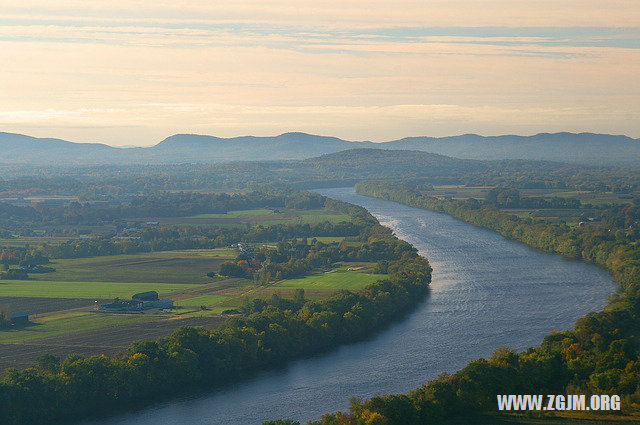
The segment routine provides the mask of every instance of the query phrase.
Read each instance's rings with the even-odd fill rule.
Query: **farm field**
[[[273,288],[307,289],[354,290],[360,289],[383,278],[383,275],[371,273],[364,270],[348,270],[349,267],[345,266],[328,272],[312,274],[304,277],[286,280],[274,284]]]
[[[67,241],[73,238],[68,237],[39,236],[22,236],[15,238],[0,238],[0,246],[23,247],[25,246],[36,245],[43,243],[46,243],[52,245],[58,245]]]
[[[37,318],[29,325],[13,330],[7,330],[0,332],[0,343],[22,343],[34,340],[57,337],[62,335],[73,334],[80,332],[85,332],[97,329],[129,324],[139,322],[157,320],[159,316],[151,314],[118,314],[100,313],[93,311],[70,311],[50,314]]]
[[[578,199],[584,204],[602,205],[605,204],[630,204],[632,201],[632,196],[610,192],[584,191],[569,191],[562,189],[518,189],[522,197],[555,197],[574,198]],[[425,191],[426,195],[438,197],[450,197],[456,199],[465,199],[469,198],[484,199],[488,192],[494,187],[488,186],[441,185],[443,186],[434,186],[432,191]]]
[[[29,312],[29,314],[34,315],[51,312],[82,308],[94,306],[96,299],[90,298],[62,298],[40,297],[6,297],[0,296],[0,310],[19,311]],[[98,299],[99,302],[105,302],[105,300]]]
[[[577,198],[584,204],[602,205],[611,204],[632,204],[632,196],[610,192],[577,191],[557,191],[547,196],[574,198]]]
[[[164,251],[149,253],[70,259],[53,260],[50,266],[55,268],[57,272],[42,274],[31,274],[32,278],[37,281],[78,281],[125,282],[136,283],[141,282],[202,284],[213,281],[205,275],[216,269],[219,263],[236,255],[236,250],[229,248],[218,248],[209,250]]]
[[[456,185],[443,185],[439,186],[434,186],[432,191],[424,192],[430,196],[439,197],[451,197],[455,199],[465,199],[469,198],[484,199],[486,196],[489,190],[493,188],[488,186],[480,186],[476,187]]]
[[[252,209],[248,210],[240,210],[230,211],[226,213],[208,214],[200,214],[191,217],[193,218],[236,218],[243,217],[258,216],[274,214],[274,211],[269,209]]]
[[[334,223],[350,220],[348,215],[323,209],[309,210],[283,209],[274,210],[264,209],[240,210],[232,211],[222,214],[202,214],[186,217],[155,217],[143,219],[148,220],[157,221],[162,225],[226,226],[235,226],[254,225],[258,224],[267,225],[291,223],[310,224],[320,223],[326,221]]]
[[[128,323],[124,322],[89,331],[68,333],[36,340],[32,340],[17,344],[0,342],[0,371],[8,367],[20,368],[27,367],[35,363],[38,357],[44,353],[48,353],[63,358],[73,353],[81,353],[85,355],[113,354],[126,351],[130,344],[139,340],[154,340],[170,334],[181,326],[202,326],[209,329],[213,329],[219,326],[227,318],[219,316],[208,317],[168,318],[152,321],[140,320]]]
[[[273,295],[292,296],[296,289],[304,289],[306,299],[321,300],[342,289],[356,290],[380,279],[381,275],[371,273],[373,263],[343,263],[330,272],[318,272],[304,277],[263,285],[241,278],[206,277],[206,273],[216,270],[220,262],[237,257],[237,251],[231,247],[207,250],[183,250],[58,260],[51,261],[56,272],[41,274],[31,274],[31,280],[0,280],[0,309],[9,312],[24,311],[30,315],[30,324],[0,332],[0,367],[23,367],[34,362],[39,354],[47,352],[63,356],[76,352],[88,355],[124,351],[130,342],[142,339],[155,339],[167,335],[180,326],[199,323],[219,325],[224,319],[223,312],[240,308],[246,298],[267,298]],[[161,297],[173,299],[175,308],[170,311],[146,311],[142,313],[103,313],[95,310],[95,304],[110,302],[113,298],[129,299],[134,293],[157,290]],[[323,243],[339,243],[346,238],[340,237],[317,237]],[[327,215],[307,215],[305,220],[324,220]]]
[[[348,238],[341,236],[317,236],[315,237],[307,238],[308,243],[310,244],[313,239],[315,239],[320,242],[327,244],[334,243],[339,243],[343,241]]]
[[[583,191],[569,191],[562,189],[519,189],[521,198],[532,197],[555,198],[572,198],[580,200],[583,208],[575,209],[563,209],[545,208],[537,209],[515,208],[503,208],[502,211],[515,215],[521,218],[529,218],[535,220],[544,220],[550,222],[564,222],[571,226],[577,226],[580,221],[585,221],[587,217],[595,215],[595,209],[589,208],[589,204],[596,206],[612,204],[630,204],[633,196],[611,192]],[[462,200],[472,198],[480,200],[485,199],[488,193],[493,187],[487,186],[480,186],[476,187],[459,185],[445,185],[441,186],[434,186],[433,190],[424,192],[429,196],[454,198]]]
[[[225,297],[213,294],[219,291],[240,295],[249,281],[242,279],[209,278],[205,274],[215,270],[220,262],[235,257],[238,251],[229,247],[209,250],[189,250],[55,260],[50,265],[55,268],[56,272],[41,274],[31,274],[29,280],[0,280],[0,310],[7,312],[25,312],[29,314],[29,324],[0,332],[0,345],[10,345],[4,352],[19,353],[16,344],[32,344],[29,352],[38,352],[35,347],[43,341],[48,341],[47,347],[54,343],[58,344],[55,352],[70,353],[64,346],[65,339],[78,334],[100,334],[107,332],[119,335],[120,340],[132,329],[147,328],[142,325],[153,323],[157,331],[153,338],[167,335],[174,329],[200,316],[218,313],[227,308],[211,309],[201,313],[199,308],[204,302],[210,305],[220,301]],[[95,311],[95,305],[110,302],[115,298],[130,299],[133,294],[147,291],[156,291],[163,297],[179,300],[194,297],[205,297],[185,305],[196,305],[198,309],[177,309],[171,312],[160,312],[146,311],[141,314],[115,314]],[[79,353],[94,354],[92,347],[75,347]],[[145,339],[143,332],[133,332],[131,340]],[[220,321],[213,316],[201,320]],[[0,367],[6,366],[2,360],[0,347]]]
[[[94,299],[130,298],[134,293],[156,290],[161,296],[177,291],[201,285],[195,284],[140,282],[133,283],[127,282],[103,281],[99,282],[64,281],[2,280],[0,284],[0,297],[38,297],[61,298],[87,298]]]

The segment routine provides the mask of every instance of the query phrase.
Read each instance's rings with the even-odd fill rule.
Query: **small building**
[[[155,291],[148,291],[133,295],[132,300],[125,300],[115,299],[112,303],[100,305],[98,309],[102,311],[115,312],[139,312],[144,310],[157,309],[172,309],[174,305],[173,301],[169,299],[159,299],[158,293]]]
[[[158,292],[154,291],[148,291],[146,292],[138,293],[132,296],[132,300],[145,302],[143,301],[157,301],[159,298]]]
[[[158,299],[160,300],[150,301],[144,301],[142,304],[142,308],[145,309],[172,309],[174,305],[173,301],[169,299]]]
[[[116,299],[111,303],[107,304],[103,304],[99,306],[99,310],[112,312],[117,311],[139,311],[143,309],[143,302],[139,301],[131,300],[124,300]]]
[[[12,323],[13,324],[17,325],[26,324],[29,322],[29,316],[27,312],[14,312],[9,314],[9,317]]]

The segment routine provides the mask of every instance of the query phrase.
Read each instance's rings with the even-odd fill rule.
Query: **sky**
[[[489,135],[564,131],[612,133],[640,137],[640,3],[636,0],[419,0],[324,0],[220,1],[110,0],[106,1],[64,0],[0,0],[0,131],[115,145],[152,145],[174,133],[193,133],[219,136],[270,135],[298,131],[357,140],[385,141],[408,136],[441,136],[474,133]]]

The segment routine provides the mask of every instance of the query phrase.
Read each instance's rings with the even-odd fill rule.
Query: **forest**
[[[622,396],[622,412],[630,413],[640,408],[640,348],[637,337],[640,320],[640,258],[639,233],[640,203],[637,199],[632,206],[606,207],[600,211],[601,222],[579,228],[573,228],[562,224],[536,223],[499,210],[492,205],[451,199],[438,199],[424,195],[410,186],[399,183],[363,182],[356,186],[358,193],[402,203],[407,205],[446,213],[466,222],[495,231],[508,238],[516,240],[541,250],[596,264],[610,271],[621,288],[611,299],[603,311],[589,314],[578,320],[574,329],[549,334],[540,346],[519,353],[506,348],[497,349],[490,358],[474,360],[455,374],[444,374],[409,393],[379,396],[364,401],[353,399],[349,413],[326,414],[313,425],[377,424],[400,425],[443,423],[455,417],[469,417],[497,414],[496,394],[618,394]]]

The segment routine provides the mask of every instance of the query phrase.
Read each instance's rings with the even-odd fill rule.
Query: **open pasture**
[[[581,191],[559,191],[549,195],[549,196],[570,198],[577,198],[584,204],[600,205],[615,204],[631,204],[633,196],[609,192]]]
[[[36,246],[45,243],[51,245],[58,245],[63,243],[71,239],[70,237],[39,236],[20,236],[13,238],[0,238],[0,246],[19,247],[32,246]]]
[[[132,283],[128,282],[92,281],[82,281],[10,280],[1,280],[0,285],[0,297],[34,297],[57,298],[81,298],[98,299],[129,298],[135,293],[154,290],[164,295],[192,287],[196,287],[201,285],[193,284],[140,282]]]
[[[157,319],[156,315],[146,314],[122,314],[100,313],[93,311],[72,311],[68,312],[60,312],[41,316],[36,319],[31,321],[29,325],[19,327],[15,329],[7,330],[0,332],[0,343],[22,343],[30,341],[70,334],[75,334],[79,332],[87,332],[92,330]]]
[[[21,368],[33,365],[39,356],[45,353],[53,354],[63,359],[70,354],[75,353],[86,355],[113,354],[126,351],[130,344],[139,340],[154,340],[167,336],[180,327],[185,326],[200,326],[210,329],[218,327],[227,318],[218,316],[204,317],[172,317],[149,321],[140,315],[136,315],[135,320],[110,323],[105,327],[81,331],[77,325],[75,332],[35,339],[29,339],[19,343],[0,342],[0,371],[9,367]],[[121,321],[122,315],[95,315],[100,318],[113,317]]]
[[[485,186],[471,187],[473,186],[451,185],[443,185],[441,186],[434,186],[432,191],[424,192],[430,196],[441,198],[446,197],[457,199],[467,199],[469,198],[484,199],[489,191],[492,187]]]
[[[358,290],[385,277],[379,274],[369,273],[365,271],[347,270],[346,266],[327,272],[316,273],[299,278],[290,279],[279,282],[273,285],[273,288],[311,289],[350,290]]]
[[[349,221],[349,215],[323,209],[308,210],[286,209],[284,208],[275,210],[265,209],[241,210],[224,213],[200,214],[187,217],[158,217],[148,218],[148,220],[158,221],[162,225],[182,225],[205,226],[241,226],[262,224],[267,225],[292,223],[307,224],[314,224],[326,221],[334,223],[345,221]]]
[[[40,297],[12,297],[0,296],[0,311],[17,312],[27,312],[31,315],[81,308],[92,307],[95,303],[96,299],[86,298],[62,298]],[[101,303],[105,300],[96,300]]]
[[[235,257],[236,250],[228,248],[220,248],[209,250],[199,250],[167,251],[137,254],[106,256],[86,258],[53,260],[51,266],[55,268],[57,272],[42,274],[33,274],[29,276],[35,281],[124,282],[132,283],[145,282],[170,283],[203,284],[213,281],[205,275],[217,269],[219,263],[227,259]]]
[[[230,211],[226,213],[200,214],[191,217],[193,218],[234,218],[251,217],[269,215],[275,214],[273,210],[267,209],[250,209],[248,210],[240,210]]]

